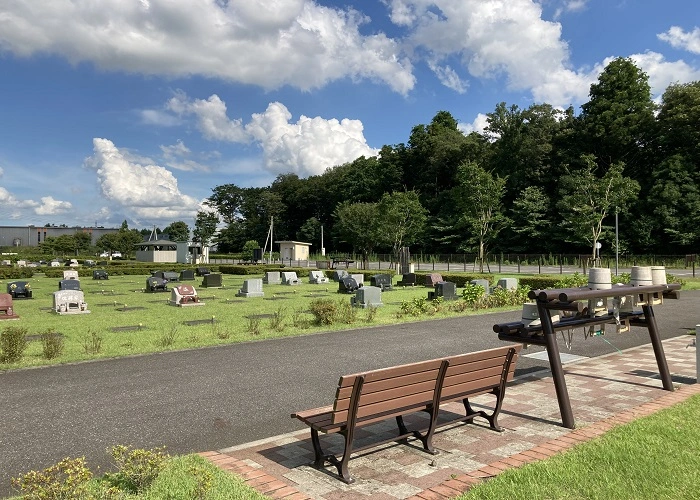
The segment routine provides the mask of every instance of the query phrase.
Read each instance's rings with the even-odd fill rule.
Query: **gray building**
[[[119,228],[90,227],[75,227],[31,226],[0,226],[0,247],[37,246],[44,241],[48,237],[58,237],[64,235],[73,235],[77,233],[87,233],[91,235],[91,243],[94,245],[97,240],[104,234],[115,233],[119,231]]]

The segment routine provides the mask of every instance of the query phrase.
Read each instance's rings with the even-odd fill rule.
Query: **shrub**
[[[402,301],[400,307],[401,313],[406,314],[413,316],[419,316],[427,312],[428,308],[426,298],[421,297],[417,297],[409,301]]]
[[[119,489],[129,490],[135,493],[139,493],[145,491],[153,482],[164,468],[167,461],[170,457],[164,452],[164,448],[156,448],[148,450],[142,449],[131,449],[129,446],[119,445],[108,449],[108,453],[111,455],[118,470],[118,472],[109,475],[109,481],[121,488]]]
[[[44,359],[53,359],[59,357],[62,353],[64,349],[64,339],[61,334],[50,328],[41,334],[42,351]]]
[[[357,308],[353,306],[349,301],[340,300],[338,303],[337,313],[337,317],[345,323],[348,324],[354,324],[357,319],[358,312]]]
[[[523,277],[519,279],[519,284],[527,286],[532,290],[559,288],[558,283],[561,281],[562,277],[556,276],[538,275],[540,276]],[[587,278],[586,281],[587,284]]]
[[[33,500],[46,499],[75,499],[90,498],[88,491],[88,484],[93,475],[88,468],[84,457],[71,459],[67,457],[56,464],[41,471],[31,471],[18,478],[11,478],[12,486],[21,492],[23,499]]]
[[[369,305],[365,310],[366,314],[365,318],[366,322],[371,323],[375,320],[377,312],[378,312],[378,307],[373,305]]]
[[[481,300],[484,296],[486,291],[483,286],[475,284],[467,283],[464,288],[462,292],[462,298],[468,305],[475,306],[479,300]]]
[[[568,275],[561,278],[555,284],[553,288],[569,288],[582,287],[588,285],[588,279],[586,275],[576,272],[571,275]]]
[[[258,317],[252,316],[248,318],[248,324],[247,329],[250,334],[258,336],[261,332],[260,325],[260,318]]]
[[[23,327],[9,326],[0,335],[0,361],[8,363],[13,363],[21,360],[24,352],[27,347],[28,343],[26,339],[27,329]]]
[[[101,335],[96,331],[92,329],[88,329],[88,334],[81,339],[83,348],[86,354],[97,354],[101,351],[103,339]]]
[[[280,332],[284,331],[285,327],[286,309],[280,306],[273,314],[269,321],[269,325],[271,329],[275,331]]]
[[[331,299],[316,299],[310,303],[310,312],[314,317],[316,325],[332,325],[336,320],[338,316],[338,311],[337,304]]]

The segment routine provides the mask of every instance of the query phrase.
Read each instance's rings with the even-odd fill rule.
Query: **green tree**
[[[202,248],[209,246],[216,232],[219,221],[219,217],[217,213],[206,211],[197,211],[193,233],[193,241],[200,244]]]
[[[509,229],[515,236],[511,239],[510,248],[518,252],[544,252],[546,246],[551,238],[554,225],[550,217],[550,200],[543,188],[536,186],[527,186],[515,200],[510,211],[510,218],[512,222]]]
[[[319,220],[315,217],[311,217],[304,222],[298,232],[296,236],[299,241],[312,242],[320,242],[321,236],[321,228],[322,226]]]
[[[256,249],[261,248],[257,241],[253,240],[249,240],[244,244],[243,249],[241,253],[241,258],[245,261],[251,262],[253,259],[253,251]]]
[[[168,234],[170,241],[180,242],[184,242],[189,241],[190,232],[190,228],[185,222],[181,221],[176,221],[167,226],[163,231],[163,233]]]
[[[369,254],[373,251],[381,237],[382,224],[380,224],[380,214],[377,203],[352,203],[346,201],[339,204],[336,208],[334,214],[336,221],[334,228],[334,235],[339,242],[343,242],[352,246],[353,250],[361,253],[364,268],[368,268]]]
[[[225,184],[212,189],[213,193],[210,197],[206,199],[204,203],[216,211],[223,222],[228,225],[236,222],[240,217],[240,208],[242,203],[243,189],[233,184]]]
[[[628,205],[637,195],[640,189],[639,183],[623,175],[624,165],[620,163],[612,164],[602,177],[596,176],[596,158],[591,155],[584,155],[582,159],[584,167],[571,172],[561,178],[561,199],[557,205],[564,219],[564,226],[568,233],[570,241],[577,242],[585,242],[591,245],[592,259],[596,260],[596,247],[604,228],[603,223],[606,217],[614,210],[625,211]]]
[[[380,222],[383,227],[381,232],[383,236],[382,241],[391,248],[394,262],[398,262],[399,249],[403,246],[408,245],[418,241],[425,227],[427,216],[427,212],[423,207],[416,192],[410,191],[408,192],[396,192],[383,195],[378,205],[378,209],[381,216]]]
[[[87,253],[92,245],[92,237],[88,232],[82,231],[74,233],[73,237],[75,241],[75,247],[78,252],[83,253]]]

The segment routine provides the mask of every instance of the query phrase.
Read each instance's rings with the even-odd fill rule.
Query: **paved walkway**
[[[355,455],[348,465],[357,482],[348,486],[335,478],[335,467],[318,470],[309,465],[313,458],[309,430],[305,429],[256,442],[201,454],[221,467],[239,475],[259,491],[274,498],[333,500],[365,498],[382,499],[447,499],[469,489],[473,485],[504,470],[548,457],[602,434],[613,427],[652,413],[700,393],[696,377],[695,347],[689,347],[695,337],[685,335],[663,341],[664,348],[676,391],[663,391],[653,350],[650,344],[599,357],[569,362],[564,365],[568,389],[577,426],[573,431],[562,427],[554,386],[548,370],[518,377],[508,388],[499,422],[506,430],[502,434],[492,431],[477,418],[475,425],[456,425],[444,428],[434,436],[434,445],[441,452],[434,456],[424,453],[419,446],[389,444]],[[357,434],[359,439],[372,439],[395,431],[393,420],[390,425],[381,424]],[[338,453],[343,449],[338,435],[321,436],[323,447]],[[492,403],[487,395],[474,399],[475,406]],[[452,403],[454,411],[459,411],[460,405]],[[328,394],[329,404],[334,395]]]

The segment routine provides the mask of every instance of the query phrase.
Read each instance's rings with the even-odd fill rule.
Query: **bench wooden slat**
[[[340,377],[338,387],[352,387],[354,380],[357,376],[365,376],[365,383],[375,382],[386,379],[390,379],[407,375],[439,369],[441,363],[444,358],[418,362],[403,365],[347,375]]]
[[[366,378],[363,387],[363,395],[364,395],[391,389],[397,387],[410,386],[418,383],[435,380],[436,372],[436,368],[429,371],[424,371],[402,375],[391,378],[382,379],[368,382]],[[349,399],[352,392],[352,383],[349,387],[339,388],[336,394],[336,399]]]

